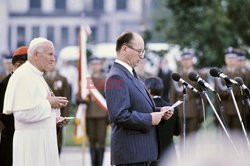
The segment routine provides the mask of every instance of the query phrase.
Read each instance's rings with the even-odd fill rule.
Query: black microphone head
[[[173,72],[172,77],[173,80],[178,82],[180,79],[181,78],[179,74],[178,73],[174,73]]]
[[[188,74],[188,78],[192,81],[195,81],[195,83],[198,79],[198,74],[194,73],[196,72],[191,72]]]
[[[211,76],[215,77],[219,77],[219,74],[222,72],[217,68],[212,68],[212,70],[211,68],[209,72]]]
[[[241,87],[244,83],[241,77],[235,77],[234,79]]]

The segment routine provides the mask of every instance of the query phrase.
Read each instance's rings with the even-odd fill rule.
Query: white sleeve
[[[51,106],[48,100],[45,100],[41,101],[39,105],[38,105],[34,108],[29,110],[25,110],[19,111],[14,112],[14,116],[17,120],[22,122],[27,123],[37,122],[45,119],[51,117]]]

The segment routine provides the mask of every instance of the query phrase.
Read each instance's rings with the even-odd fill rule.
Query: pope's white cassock
[[[4,102],[4,108],[3,113],[8,114],[13,113],[15,120],[15,130],[13,142],[13,166],[59,166],[59,158],[57,145],[56,128],[56,111],[52,109],[47,97],[50,92],[49,88],[43,77],[43,72],[40,71],[35,67],[28,61],[20,67],[14,72],[9,81],[6,91]]]

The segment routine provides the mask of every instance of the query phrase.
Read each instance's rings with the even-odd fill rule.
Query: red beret
[[[27,53],[28,47],[26,46],[22,46],[18,48],[17,48],[13,54],[12,63],[13,64],[14,64],[18,61],[26,61],[27,59]]]
[[[18,48],[17,48],[13,54],[13,57],[23,55],[27,55],[27,53],[28,47],[26,46],[22,46]]]

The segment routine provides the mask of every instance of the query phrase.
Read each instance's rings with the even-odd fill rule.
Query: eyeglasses
[[[145,58],[142,56],[145,54],[145,50],[143,49],[144,50],[139,50],[134,48],[131,46],[127,44],[123,44],[125,45],[129,48],[139,53],[139,57],[141,58]]]

